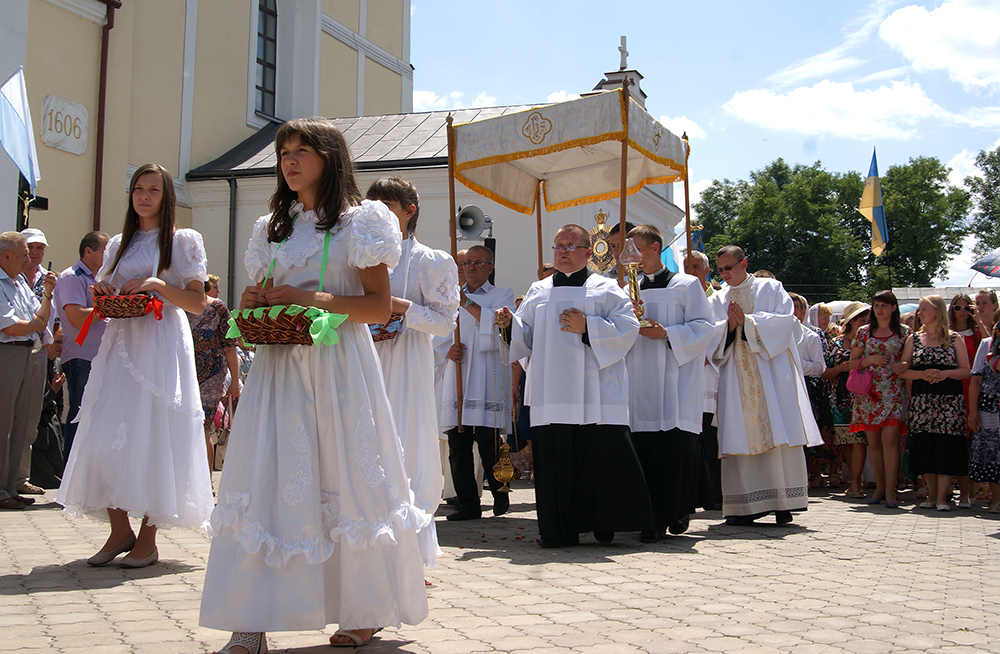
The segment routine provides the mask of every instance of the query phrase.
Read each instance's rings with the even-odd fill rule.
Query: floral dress
[[[214,418],[218,405],[225,391],[228,368],[225,350],[238,344],[238,340],[227,338],[229,311],[222,299],[210,299],[210,303],[203,313],[198,315],[188,313],[195,353],[195,362],[206,425]]]
[[[917,475],[927,473],[960,476],[968,474],[968,462],[966,432],[966,413],[961,380],[947,379],[933,384],[924,380],[912,380],[910,406],[910,472]],[[914,336],[911,370],[935,369],[948,370],[957,368],[956,340],[958,336],[952,332],[948,345],[924,347],[919,334]]]
[[[981,427],[974,437],[971,448],[969,474],[970,478],[978,482],[987,482],[1000,484],[1000,376],[987,362],[987,356],[991,347],[992,339],[983,339],[977,352],[971,374],[982,377],[979,396],[978,407],[981,423]]]
[[[841,372],[837,377],[827,382],[830,395],[830,403],[834,424],[834,447],[856,443],[867,444],[867,438],[864,431],[852,432],[850,428],[855,396],[847,390],[846,383],[849,373]],[[845,347],[842,336],[837,336],[828,340],[827,361],[828,367],[834,367],[850,360],[851,351],[850,347]]]
[[[901,435],[907,434],[907,398],[905,382],[892,371],[891,365],[900,362],[904,344],[911,331],[906,325],[900,325],[900,334],[893,333],[887,339],[870,335],[870,325],[863,325],[858,330],[852,342],[852,348],[863,347],[863,358],[875,355],[887,355],[891,358],[889,364],[868,366],[868,370],[872,371],[872,392],[867,396],[855,396],[850,432],[875,431],[887,426],[898,426]]]

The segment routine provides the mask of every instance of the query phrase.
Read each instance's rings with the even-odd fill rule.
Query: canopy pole
[[[686,144],[685,163],[685,168],[683,184],[685,199],[686,242],[686,257],[692,254],[691,218],[689,187],[689,165],[690,147],[686,131],[682,134],[682,139]]]
[[[535,200],[536,206],[537,253],[538,265],[538,269],[537,273],[538,279],[542,279],[543,267],[544,263],[543,258],[542,229],[541,186],[541,181],[536,187],[536,196]]]
[[[626,74],[622,80],[623,114],[624,135],[622,142],[620,188],[620,214],[619,237],[619,257],[624,248],[627,235],[626,223],[627,207],[627,172],[628,150],[629,131],[628,114],[630,105],[629,78]],[[616,259],[618,286],[624,286],[624,268]]]
[[[449,194],[449,217],[451,248],[451,253],[453,260],[457,260],[457,238],[455,184],[455,143],[453,127],[453,117],[450,112],[446,118],[447,128],[448,168]],[[455,364],[456,388],[457,429],[459,433],[464,433],[463,418],[463,408],[464,402],[463,393],[462,364]],[[455,345],[461,346],[460,325],[460,316],[455,319],[454,341]]]

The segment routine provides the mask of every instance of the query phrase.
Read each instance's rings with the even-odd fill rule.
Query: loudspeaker
[[[461,235],[467,238],[476,238],[480,236],[486,227],[487,223],[487,218],[481,209],[473,205],[470,205],[460,209],[456,217],[457,227]]]

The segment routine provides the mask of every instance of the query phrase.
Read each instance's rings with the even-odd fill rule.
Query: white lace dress
[[[400,261],[390,274],[392,296],[410,300],[411,304],[404,315],[403,328],[394,339],[376,343],[388,394],[403,447],[405,464],[417,507],[433,515],[440,502],[443,480],[439,441],[441,436],[438,426],[434,357],[432,336],[447,337],[453,332],[459,303],[457,266],[451,256],[442,251],[429,248],[411,237],[403,242]],[[417,534],[424,566],[433,567],[439,551],[435,526],[433,522]]]
[[[151,314],[138,318],[109,320],[82,399],[77,434],[56,499],[70,513],[107,521],[107,507],[126,510],[133,518],[149,517],[150,523],[162,529],[175,526],[204,528],[214,507],[202,425],[203,419],[190,327],[184,311],[164,300],[162,320],[158,321]],[[115,235],[108,244],[98,281],[108,281],[118,289],[127,280],[152,276],[158,261],[157,229],[137,232],[114,273],[110,270],[118,251],[122,235]],[[182,288],[193,280],[206,281],[206,254],[200,233],[181,228],[174,233],[171,265],[158,276],[169,284]]]
[[[346,321],[338,328],[339,342],[331,346],[259,346],[236,411],[212,524],[213,535],[201,608],[200,625],[223,630],[256,632],[315,630],[336,622],[343,630],[417,624],[427,615],[427,600],[415,531],[428,525],[432,517],[413,506],[399,443],[375,350],[367,325]],[[365,202],[342,216],[331,237],[323,291],[340,295],[361,295],[363,289],[358,269],[397,262],[401,250],[398,223],[382,203]],[[316,215],[296,204],[291,211],[298,214],[291,236],[281,247],[267,241],[267,216],[256,222],[244,261],[251,279],[262,280],[276,251],[273,283],[317,291],[325,234],[316,230]]]

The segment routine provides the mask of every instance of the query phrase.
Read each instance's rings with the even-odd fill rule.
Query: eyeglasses
[[[580,245],[574,244],[557,244],[552,247],[552,249],[557,252],[574,252],[578,249],[588,249],[589,246]]]
[[[466,261],[456,265],[462,267],[479,269],[491,264],[486,262],[478,261]]]
[[[718,272],[728,272],[739,266],[743,262],[742,260],[736,264],[731,265],[727,266],[718,266],[717,269]]]
[[[953,306],[952,309],[956,312],[967,312],[971,314],[975,310],[971,307],[963,306]]]

